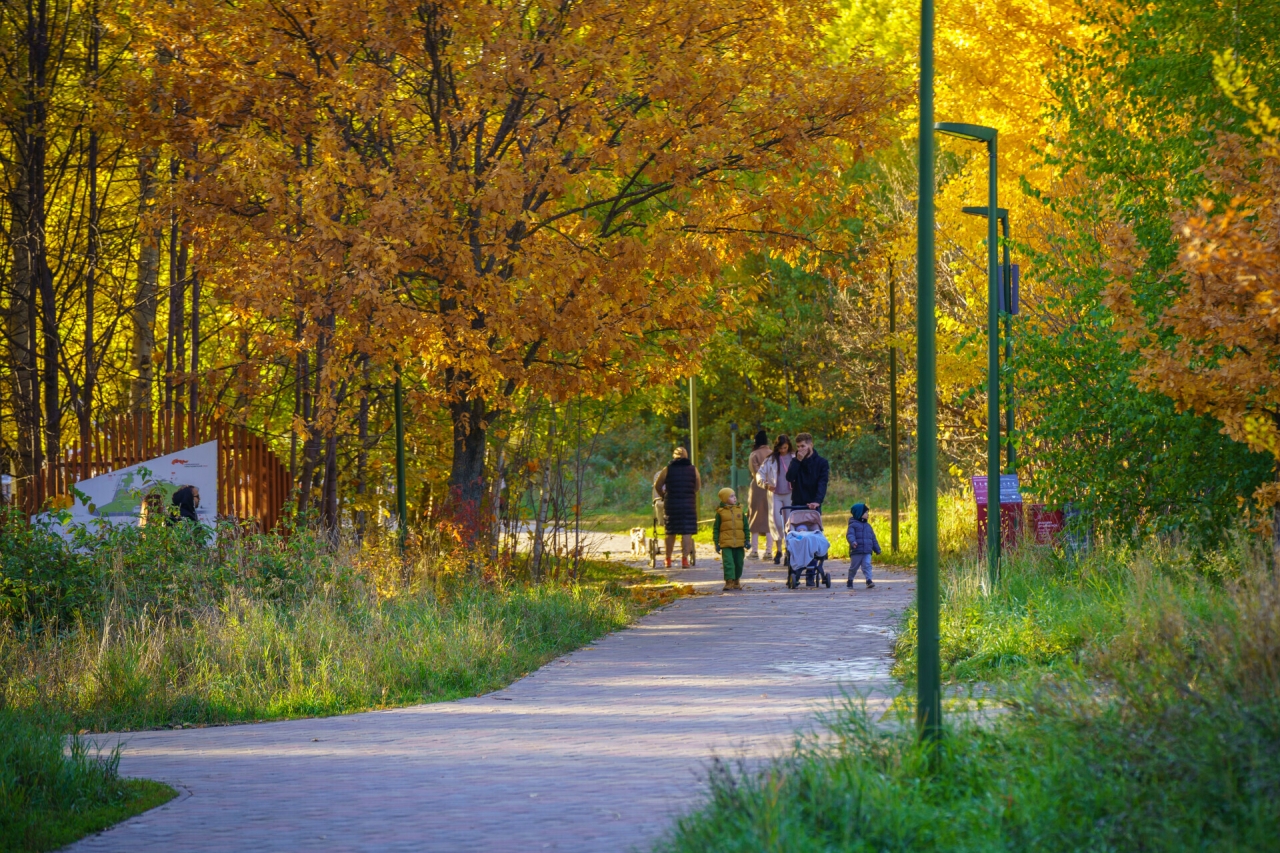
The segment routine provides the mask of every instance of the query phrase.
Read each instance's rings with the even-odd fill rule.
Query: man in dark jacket
[[[829,477],[829,463],[814,450],[812,434],[801,433],[796,436],[796,456],[787,468],[786,479],[792,486],[792,505],[806,505],[812,509],[819,509],[825,500]]]

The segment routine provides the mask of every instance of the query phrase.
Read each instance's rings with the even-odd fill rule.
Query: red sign
[[[1048,510],[1043,504],[1030,505],[1031,524],[1034,531],[1035,543],[1042,545],[1052,545],[1057,543],[1064,528],[1065,517],[1062,510]]]

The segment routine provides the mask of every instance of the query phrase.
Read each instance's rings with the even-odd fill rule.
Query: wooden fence
[[[275,528],[292,487],[288,466],[271,451],[259,435],[241,426],[216,420],[203,422],[188,417],[172,418],[161,413],[137,418],[124,414],[99,425],[85,445],[77,433],[56,464],[45,463],[35,476],[17,481],[16,504],[30,516],[42,510],[50,499],[70,495],[71,484],[213,440],[217,440],[218,515],[243,520],[254,520],[264,532]]]

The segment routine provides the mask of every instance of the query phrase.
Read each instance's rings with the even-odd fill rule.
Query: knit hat
[[[865,503],[857,503],[851,507],[851,514],[854,519],[861,520],[867,513],[869,509]]]
[[[726,487],[719,490],[718,495],[721,503],[728,504],[730,497],[734,497],[735,493],[733,489]]]

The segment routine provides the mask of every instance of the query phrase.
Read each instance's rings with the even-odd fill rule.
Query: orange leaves
[[[813,222],[835,225],[856,205],[856,189],[823,166],[875,148],[903,97],[882,66],[861,52],[832,63],[820,43],[829,8],[800,0],[719,0],[682,4],[642,0],[474,3],[467,0],[319,0],[303,18],[290,3],[191,1],[181,15],[161,7],[151,22],[156,60],[149,70],[164,92],[165,111],[140,96],[134,107],[174,151],[197,151],[198,165],[170,204],[203,233],[216,266],[206,274],[228,299],[270,320],[257,334],[291,341],[299,315],[335,353],[364,352],[384,365],[394,359],[422,378],[440,403],[503,397],[530,386],[559,398],[625,386],[644,374],[682,368],[732,303],[710,297],[719,269],[751,250],[795,253]],[[198,39],[185,23],[192,18],[202,21]],[[283,349],[263,341],[264,354]]]
[[[1142,386],[1158,390],[1176,400],[1181,408],[1207,413],[1222,421],[1225,433],[1257,450],[1280,457],[1280,261],[1280,154],[1269,143],[1251,144],[1237,136],[1223,135],[1213,150],[1215,164],[1207,173],[1231,200],[1221,207],[1204,199],[1177,217],[1175,230],[1180,249],[1177,262],[1168,274],[1171,284],[1180,279],[1170,303],[1153,322],[1134,304],[1128,282],[1136,266],[1126,261],[1112,267],[1118,278],[1108,292],[1108,305],[1124,320],[1127,346],[1141,351],[1145,362],[1135,377]],[[1131,254],[1130,247],[1122,240],[1111,241],[1116,256]]]

